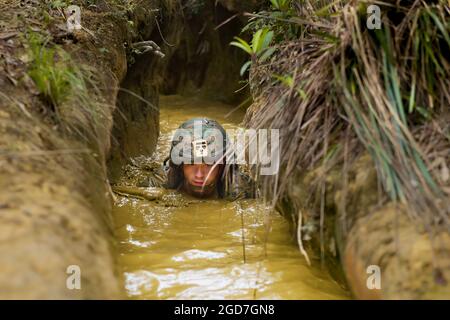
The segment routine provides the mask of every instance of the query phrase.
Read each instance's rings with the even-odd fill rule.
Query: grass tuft
[[[343,151],[366,149],[374,162],[385,193],[391,200],[404,203],[409,209],[409,215],[429,231],[433,227],[450,229],[448,200],[450,195],[448,173],[449,153],[449,130],[445,120],[449,118],[450,90],[450,14],[446,1],[378,2],[382,13],[382,29],[370,31],[366,26],[368,2],[328,1],[290,1],[289,18],[278,19],[269,12],[253,14],[250,23],[260,28],[269,27],[273,30],[285,30],[292,25],[296,26],[295,38],[274,36],[276,51],[271,61],[251,64],[249,79],[255,100],[247,115],[246,126],[257,128],[279,128],[281,139],[281,173],[275,177],[264,177],[266,194],[275,204],[289,187],[293,171],[302,172],[323,166],[323,176],[317,183],[317,190],[323,190],[327,172],[350,156]],[[355,138],[359,142],[351,148],[335,148],[340,145],[350,145],[345,140]]]

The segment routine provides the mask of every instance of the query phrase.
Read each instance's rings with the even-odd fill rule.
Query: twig
[[[302,226],[302,212],[300,209],[298,215],[297,235],[297,240],[299,247],[300,252],[301,252],[305,259],[309,267],[310,266],[311,266],[310,260],[308,255],[303,246],[302,239],[302,234],[301,230]]]
[[[245,232],[244,225],[244,218],[243,211],[239,203],[238,206],[238,207],[240,211],[241,217],[241,235],[242,245],[243,253],[243,257],[244,265],[246,262],[246,256],[245,239],[245,235],[244,230]]]
[[[244,16],[262,18],[272,20],[295,24],[310,25],[316,27],[328,29],[332,29],[334,27],[330,25],[325,25],[320,23],[307,21],[296,17],[290,20],[289,19],[277,18],[270,16],[266,16],[264,15],[245,12],[246,13],[243,13]]]
[[[229,18],[224,21],[214,28],[214,30],[218,30],[220,28],[224,25],[226,24],[241,14],[239,13],[237,13],[235,14]]]

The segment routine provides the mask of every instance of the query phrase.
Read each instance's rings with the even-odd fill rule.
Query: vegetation
[[[268,9],[255,14],[249,14],[250,20],[244,31],[254,32],[254,37],[262,30],[272,29],[276,52],[268,64],[252,58],[250,80],[256,92],[255,112],[247,124],[253,127],[281,128],[283,172],[280,177],[267,178],[267,194],[272,194],[275,202],[288,187],[294,168],[301,172],[319,165],[324,165],[324,178],[318,184],[322,190],[326,173],[342,161],[350,161],[341,146],[348,145],[354,136],[360,143],[351,146],[355,157],[359,146],[363,146],[369,153],[374,162],[385,193],[392,201],[400,201],[409,207],[410,216],[425,226],[448,229],[450,225],[448,205],[449,191],[449,180],[447,172],[449,143],[448,110],[450,103],[450,11],[446,1],[413,1],[390,3],[380,3],[382,28],[372,30],[366,27],[368,1],[277,1],[273,0]],[[255,57],[249,46],[238,40],[241,48]]]
[[[274,8],[280,11],[286,11],[290,8],[290,4],[291,0],[270,0],[270,1]]]
[[[42,100],[53,114],[56,122],[62,129],[68,133],[74,133],[79,135],[87,141],[96,141],[98,135],[94,132],[81,132],[76,123],[91,123],[90,126],[95,127],[104,126],[101,121],[104,117],[105,110],[100,100],[93,100],[91,95],[95,94],[97,97],[101,97],[101,92],[97,86],[97,82],[91,69],[87,65],[77,63],[71,57],[62,47],[51,43],[50,39],[37,32],[28,32],[26,35],[26,43],[28,47],[28,53],[31,59],[28,70],[28,74],[34,82]]]
[[[269,47],[273,37],[273,32],[266,28],[257,31],[253,36],[253,38],[250,44],[244,40],[238,37],[234,37],[235,41],[231,42],[231,45],[235,46],[243,50],[251,56],[251,60],[246,62],[242,67],[240,71],[241,76],[245,73],[252,63],[256,63],[257,60],[262,63],[274,53],[275,48]]]
[[[44,46],[45,40],[39,33],[28,33],[28,43],[32,61],[29,70],[29,75],[34,81],[40,93],[44,100],[56,108],[63,103],[71,92],[74,84],[70,80],[77,80],[76,83],[79,83],[82,78],[77,76],[78,70],[68,63],[70,57],[59,47],[48,48]]]

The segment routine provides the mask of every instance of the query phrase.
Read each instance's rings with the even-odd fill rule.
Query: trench
[[[112,135],[112,149],[109,161],[109,175],[115,196],[112,212],[116,244],[115,257],[119,282],[125,296],[131,299],[348,299],[350,295],[340,282],[336,282],[320,263],[320,257],[309,254],[313,265],[308,264],[300,252],[289,221],[277,212],[265,205],[263,199],[225,200],[201,200],[192,198],[180,192],[159,187],[163,161],[168,155],[173,131],[183,122],[195,117],[207,117],[217,120],[227,129],[239,129],[245,115],[245,108],[236,108],[250,93],[246,91],[234,92],[241,87],[238,69],[248,59],[239,52],[230,48],[229,44],[242,28],[242,21],[235,19],[216,30],[217,25],[236,14],[217,4],[206,8],[202,14],[185,15],[185,20],[176,20],[160,26],[166,40],[161,39],[160,29],[155,29],[145,37],[160,43],[166,58],[160,59],[151,54],[136,56],[121,86],[135,95],[124,92],[119,94]]]
[[[261,199],[227,200],[197,200],[174,190],[166,190],[155,187],[140,187],[155,198],[140,198],[118,193],[113,209],[114,229],[118,245],[117,260],[121,286],[128,298],[135,299],[347,299],[349,295],[315,262],[309,267],[301,255],[289,229],[288,221],[265,205]],[[245,114],[241,109],[230,114],[233,106],[196,97],[175,96],[160,97],[160,134],[155,152],[151,155],[134,157],[124,169],[117,185],[150,185],[146,179],[152,175],[152,170],[159,167],[169,152],[171,134],[183,122],[194,117],[209,117],[217,120],[227,129],[237,129]]]
[[[379,165],[364,142],[351,135],[360,122],[342,118],[340,106],[348,103],[348,96],[339,91],[379,93],[389,101],[389,90],[373,90],[372,84],[385,79],[384,57],[393,57],[393,65],[398,65],[398,87],[402,92],[422,70],[404,62],[414,55],[409,51],[402,53],[403,46],[373,46],[373,32],[358,33],[357,42],[350,31],[365,19],[358,3],[347,5],[327,17],[346,22],[332,42],[340,44],[337,50],[314,44],[321,33],[328,44],[329,36],[303,6],[297,6],[298,22],[311,20],[310,37],[280,43],[273,59],[281,66],[280,74],[290,75],[298,62],[313,77],[309,93],[317,98],[305,114],[300,101],[294,99],[281,105],[271,100],[293,91],[282,83],[274,87],[264,79],[273,65],[262,65],[249,90],[234,94],[240,85],[239,70],[248,57],[228,45],[248,21],[241,13],[258,11],[258,1],[215,0],[187,1],[157,0],[151,1],[75,0],[70,2],[83,8],[82,30],[67,32],[61,28],[67,22],[61,6],[68,1],[1,1],[0,68],[0,239],[0,297],[8,299],[118,299],[117,273],[124,293],[130,298],[344,298],[350,296],[319,265],[321,258],[308,251],[313,264],[310,268],[301,255],[287,221],[263,205],[262,199],[230,202],[221,200],[201,201],[153,186],[166,153],[171,130],[183,121],[194,116],[214,117],[231,129],[240,125],[244,111],[240,110],[224,118],[236,105],[230,101],[253,96],[255,101],[247,116],[254,119],[246,124],[263,127],[265,113],[284,111],[277,126],[301,129],[323,116],[315,130],[305,127],[306,142],[292,141],[293,153],[307,155],[293,173],[288,187],[277,205],[288,216],[302,210],[303,226],[312,229],[306,249],[321,248],[322,257],[337,279],[343,268],[353,297],[367,299],[420,299],[449,297],[449,234],[446,224],[437,226],[436,234],[430,238],[426,226],[409,219],[415,205],[391,201],[382,187]],[[430,170],[440,181],[444,196],[448,194],[448,146],[445,105],[448,67],[438,72],[431,65],[426,82],[414,87],[418,111],[408,112],[408,127],[411,119],[411,143],[440,149],[427,154]],[[397,39],[423,39],[419,31],[424,30],[428,49],[446,53],[444,5],[413,4],[405,15],[405,7],[387,6],[385,20]],[[349,61],[356,74],[366,74],[367,65],[351,62],[364,61],[367,54],[373,55],[373,70],[384,70],[355,91],[351,81],[338,81],[327,73],[342,61]],[[162,60],[150,52],[138,54],[132,45],[148,39],[158,43],[167,58]],[[325,140],[331,154],[320,158],[316,132],[327,130],[327,119],[339,120]],[[67,290],[67,266],[78,266],[82,272],[82,290]],[[423,215],[439,214],[447,199],[422,195],[405,182],[404,189],[437,205]],[[368,287],[367,266],[378,266],[383,270],[381,291]],[[408,17],[436,13],[421,22],[435,20],[435,29],[415,28],[417,20]],[[390,118],[373,129],[396,127]],[[404,154],[391,163],[408,163],[411,159]],[[329,107],[329,97],[337,95],[337,109]],[[435,65],[449,66],[445,53]],[[401,165],[389,170],[410,176]],[[386,141],[386,150],[396,149],[397,143]],[[317,220],[325,222],[320,233],[315,227]],[[292,122],[300,110],[303,121]],[[304,42],[315,41],[304,53]],[[352,46],[367,42],[367,50]],[[350,19],[345,10],[359,12]],[[115,198],[112,225],[111,198]],[[424,106],[434,111],[423,115]],[[366,102],[354,98],[363,108]],[[112,256],[111,244],[118,244]],[[160,97],[161,93],[181,96]],[[316,150],[311,150],[309,141],[314,142]],[[437,84],[435,94],[427,94]],[[217,100],[226,101],[232,105],[219,104]],[[381,130],[386,137],[393,132]],[[111,241],[111,228],[116,238]]]

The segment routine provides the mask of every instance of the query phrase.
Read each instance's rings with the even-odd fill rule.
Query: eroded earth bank
[[[289,41],[280,45],[266,65],[253,60],[248,87],[236,93],[241,86],[239,72],[246,60],[245,55],[229,45],[248,20],[241,13],[259,10],[260,1],[88,0],[66,1],[0,0],[0,298],[76,299],[125,298],[201,297],[201,292],[188,290],[168,276],[137,272],[143,265],[133,254],[143,250],[148,263],[157,269],[159,259],[195,260],[195,256],[168,251],[162,254],[146,251],[150,240],[128,225],[147,226],[144,215],[135,215],[130,222],[125,215],[140,213],[146,205],[113,192],[110,186],[120,184],[129,167],[156,151],[159,134],[170,127],[160,128],[160,95],[177,95],[236,106],[250,96],[253,103],[246,113],[244,125],[253,128],[283,128],[282,142],[289,146],[282,156],[282,168],[276,189],[272,180],[266,181],[263,191],[287,220],[276,220],[275,229],[282,231],[274,241],[293,257],[285,265],[293,268],[292,261],[298,261],[300,269],[315,276],[301,283],[311,290],[313,298],[347,298],[346,284],[355,298],[450,298],[450,237],[441,216],[432,223],[440,227],[432,232],[407,214],[412,212],[405,201],[391,201],[382,186],[383,168],[375,151],[360,142],[369,140],[347,107],[355,90],[348,92],[334,82],[335,65],[346,66],[342,53],[365,59],[364,50],[357,50],[360,43],[369,43],[370,33],[364,31],[362,39],[352,39],[352,27],[361,11],[349,5],[332,18],[338,21],[327,35],[326,50],[321,50],[324,41],[308,38],[306,49],[302,41]],[[426,165],[448,193],[448,111],[439,105],[435,121],[415,127],[411,135],[429,156],[422,168]],[[380,266],[382,271],[381,290],[369,290],[366,282],[370,265]],[[81,28],[67,29],[68,5],[81,7]],[[73,270],[81,271],[81,290],[69,290],[68,277]],[[233,221],[236,206],[223,203],[223,215]],[[230,224],[222,240],[236,239],[237,224]],[[174,284],[174,290],[155,290],[155,281]],[[292,75],[273,85],[273,74],[284,73]],[[292,84],[296,74],[304,87],[296,92]],[[316,269],[308,269],[303,258],[306,254],[313,261]],[[261,297],[281,297],[260,287]],[[445,208],[448,198],[440,197],[435,208]],[[170,223],[183,227],[183,213]],[[248,230],[249,238],[260,235],[256,227]],[[237,289],[231,297],[250,297]],[[419,182],[405,179],[413,190]],[[450,77],[444,75],[440,83],[444,87]],[[402,168],[395,158],[385,166],[396,165]],[[263,228],[265,224],[255,218],[255,226]],[[430,101],[431,97],[418,94],[422,101]],[[286,292],[285,298],[296,298],[300,296]],[[388,134],[379,139],[382,143],[393,136]],[[436,42],[444,44],[444,31]],[[449,100],[443,94],[435,103]],[[305,252],[292,251],[297,244]],[[316,295],[315,288],[329,293]],[[138,232],[142,238],[134,239],[133,232]],[[288,282],[293,273],[284,274]],[[129,212],[119,208],[132,206]],[[207,206],[197,212],[212,210]],[[212,219],[211,224],[225,222]]]

